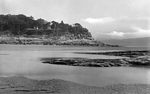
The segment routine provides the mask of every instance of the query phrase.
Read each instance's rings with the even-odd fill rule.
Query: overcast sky
[[[149,14],[150,8],[150,0],[0,0],[0,14],[24,14],[28,16],[32,16],[36,19],[38,18],[42,18],[48,21],[56,21],[60,22],[62,20],[66,23],[72,24],[77,22],[79,23],[90,31],[95,38],[102,39],[108,39],[115,38],[119,39],[126,38],[143,37],[147,37],[150,36],[150,12]]]

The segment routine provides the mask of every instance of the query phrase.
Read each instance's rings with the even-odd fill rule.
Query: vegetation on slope
[[[12,15],[8,14],[10,15],[0,15],[0,34],[3,35],[11,35],[15,36],[18,35],[22,35],[30,37],[32,36],[37,37],[41,36],[41,35],[48,38],[50,37],[54,39],[57,39],[63,36],[75,39],[92,39],[91,33],[87,31],[89,30],[87,29],[82,27],[79,23],[75,23],[74,25],[70,25],[65,23],[62,21],[59,23],[55,21],[53,21],[49,22],[45,20],[40,18],[40,19],[35,20],[32,16],[28,17],[22,14],[16,15]],[[54,36],[56,37],[53,37]]]
[[[89,46],[112,47],[118,47],[118,45],[113,45],[105,44],[99,41],[94,40],[94,39],[91,34],[88,30],[78,23],[76,23],[72,25],[67,24],[62,21],[59,23],[55,21],[53,21],[49,22],[45,20],[40,18],[40,19],[35,20],[32,16],[28,17],[22,14],[17,15],[13,15],[7,14],[9,15],[0,15],[0,44],[33,44],[52,45],[68,45],[85,46]]]

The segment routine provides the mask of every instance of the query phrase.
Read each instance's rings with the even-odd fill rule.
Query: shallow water
[[[73,57],[94,58],[100,58],[105,59],[122,58],[120,57],[113,56],[93,55],[74,54],[71,52],[92,51],[100,51],[98,52],[106,51],[125,50],[125,48],[116,49],[116,48],[111,49],[97,48],[91,47],[93,48],[87,47],[66,47],[48,46],[26,45],[28,46],[20,45],[0,45],[0,76],[13,76],[15,75],[24,76],[35,79],[52,79],[52,78],[56,79],[60,79],[67,80],[87,85],[98,86],[103,86],[111,84],[124,83],[146,83],[150,84],[150,69],[148,68],[128,67],[115,67],[103,68],[83,67],[68,66],[45,64],[41,63],[40,58],[47,57]],[[130,48],[132,49],[134,49],[135,48]],[[142,48],[137,48],[140,49]]]

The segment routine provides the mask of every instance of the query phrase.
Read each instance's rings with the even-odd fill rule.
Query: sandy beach
[[[150,92],[150,85],[146,84],[118,84],[110,85],[105,87],[101,87],[91,86],[83,85],[76,83],[68,81],[61,80],[59,79],[41,80],[35,80],[24,77],[20,77],[14,76],[12,77],[0,77],[0,94],[149,94]]]

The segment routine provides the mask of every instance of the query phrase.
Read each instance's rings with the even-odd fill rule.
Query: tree
[[[66,33],[70,33],[74,35],[85,34],[89,33],[87,29],[82,27],[79,23],[75,23],[74,26],[67,24],[62,21],[59,23],[55,21],[49,22],[45,20],[40,18],[41,19],[33,20],[35,19],[31,16],[28,17],[22,14],[17,15],[13,15],[7,14],[9,15],[0,15],[0,32],[2,33],[6,31],[14,35],[17,35],[26,34],[28,29],[29,31],[33,30],[33,32],[27,34],[30,34],[28,35],[32,34],[36,34],[35,31],[37,27],[39,28],[38,33],[42,34],[40,35],[48,34],[52,33],[52,35],[60,36],[66,34]],[[52,30],[49,30],[49,33],[48,31],[48,27],[51,27]]]

